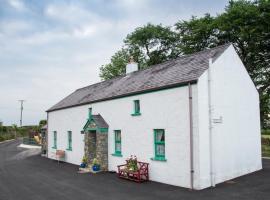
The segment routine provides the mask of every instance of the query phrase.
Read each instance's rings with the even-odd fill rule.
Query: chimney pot
[[[129,62],[126,66],[126,74],[131,73],[135,71],[138,71],[138,63],[135,62],[133,56],[131,56],[129,60]]]

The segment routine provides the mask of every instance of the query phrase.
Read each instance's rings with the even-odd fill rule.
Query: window
[[[154,160],[157,160],[166,161],[165,156],[165,133],[164,129],[154,129],[154,141],[155,155]]]
[[[92,108],[89,108],[88,111],[88,119],[91,119],[92,117]]]
[[[138,100],[134,100],[134,113],[131,115],[134,115],[132,116],[141,115],[140,110],[140,101]]]
[[[57,133],[55,130],[53,133],[53,147],[51,148],[57,149]]]
[[[66,150],[70,150],[71,152],[72,148],[72,132],[70,131],[68,131],[68,145]]]
[[[112,155],[118,156],[122,156],[121,143],[121,130],[116,130],[114,131],[115,143],[115,153]]]

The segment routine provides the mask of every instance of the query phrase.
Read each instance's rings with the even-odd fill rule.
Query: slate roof
[[[101,101],[108,100],[120,97],[133,95],[149,91],[159,90],[160,89],[174,87],[183,84],[195,82],[209,66],[209,59],[212,58],[214,62],[231,44],[230,43],[188,55],[187,55],[158,64],[143,70],[136,71],[129,74],[120,76],[115,78],[78,89],[74,92],[50,108],[47,112],[86,104]]]
[[[100,128],[108,128],[109,127],[105,120],[103,118],[100,114],[96,115],[92,115],[92,119],[95,121],[96,125]]]

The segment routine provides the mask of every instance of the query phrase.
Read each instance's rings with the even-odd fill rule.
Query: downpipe
[[[190,82],[188,85],[189,101],[189,114],[190,136],[190,187],[192,191],[194,188],[194,167],[193,144],[193,114],[192,97],[192,87]]]
[[[211,186],[214,187],[215,187],[215,177],[214,160],[213,143],[213,134],[212,117],[212,111],[213,107],[212,105],[212,101],[211,96],[212,98],[211,91],[211,85],[212,87],[211,80],[211,74],[212,58],[210,58],[209,61],[208,76],[208,102],[209,120],[209,147],[210,165],[210,172]]]

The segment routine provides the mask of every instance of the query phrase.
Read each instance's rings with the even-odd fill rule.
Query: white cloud
[[[26,9],[26,8],[23,2],[19,0],[9,0],[8,2],[10,5],[11,6],[17,10],[20,11],[25,11]]]

